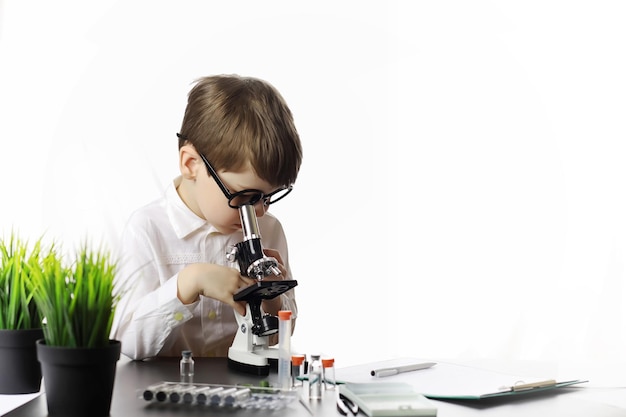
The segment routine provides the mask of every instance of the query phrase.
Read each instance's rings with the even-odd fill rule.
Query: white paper
[[[549,375],[541,377],[524,375],[514,375],[463,365],[445,362],[433,361],[438,363],[431,368],[408,372],[381,378],[371,376],[370,372],[374,369],[406,365],[414,363],[433,362],[432,360],[415,358],[400,358],[391,360],[377,362],[336,369],[336,379],[340,382],[406,382],[413,386],[417,392],[431,398],[460,398],[475,399],[500,393],[511,392],[511,388],[516,385],[541,382],[551,378]]]

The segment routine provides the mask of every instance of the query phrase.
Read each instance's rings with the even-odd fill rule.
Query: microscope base
[[[242,373],[250,374],[258,376],[268,376],[270,372],[270,364],[264,365],[255,365],[236,361],[228,357],[228,368],[234,371]]]
[[[277,370],[278,364],[278,349],[268,348],[259,349],[254,351],[236,349],[231,347],[228,353],[228,367],[233,370],[255,375],[263,376],[267,376],[271,369]]]

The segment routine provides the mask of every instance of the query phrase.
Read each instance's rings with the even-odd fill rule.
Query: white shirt
[[[238,265],[227,261],[226,254],[232,246],[244,239],[241,232],[223,235],[188,208],[178,195],[176,188],[181,179],[177,177],[166,189],[163,197],[135,211],[128,220],[120,242],[120,260],[117,276],[117,288],[126,292],[117,307],[111,337],[121,341],[122,353],[133,359],[142,359],[155,356],[180,356],[182,350],[190,349],[194,356],[226,356],[235,334],[237,326],[233,308],[219,301],[203,296],[193,304],[185,305],[177,298],[177,286],[178,272],[190,264],[203,262],[223,265],[238,269]],[[285,279],[291,279],[286,239],[281,223],[272,215],[268,213],[258,219],[263,247],[279,250],[287,272]],[[283,309],[291,310],[294,318],[298,315],[293,289],[281,295]]]

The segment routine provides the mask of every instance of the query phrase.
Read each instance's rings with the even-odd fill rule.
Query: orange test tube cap
[[[288,310],[282,310],[278,311],[278,316],[280,320],[287,320],[291,319],[292,312]]]
[[[291,359],[293,365],[299,366],[303,364],[305,358],[304,355],[293,355]]]
[[[332,358],[324,358],[323,360],[322,358],[322,363],[323,367],[330,367],[334,365],[334,359]]]

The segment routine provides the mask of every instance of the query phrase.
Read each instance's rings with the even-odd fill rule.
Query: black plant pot
[[[101,348],[72,348],[56,346],[47,346],[44,340],[38,340],[36,344],[38,358],[41,364],[49,416],[57,416],[104,417],[109,415],[117,362],[120,358],[121,344],[118,340],[110,340],[108,346]]]
[[[40,365],[37,359],[36,345],[36,341],[43,337],[43,329],[27,329],[23,330],[0,330],[0,394],[22,394],[40,392],[42,374]]]

